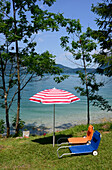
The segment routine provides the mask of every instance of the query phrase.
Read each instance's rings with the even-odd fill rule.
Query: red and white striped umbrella
[[[36,94],[29,99],[31,101],[39,103],[43,102],[41,103],[45,104],[67,104],[72,103],[79,100],[79,98],[73,94],[64,90],[54,88],[52,89],[47,89]]]
[[[54,112],[53,127],[53,145],[54,147],[55,139],[55,104],[67,104],[72,103],[76,101],[80,100],[78,97],[71,93],[67,91],[59,89],[54,88],[52,89],[47,89],[36,94],[29,99],[29,100],[37,103],[50,104],[54,104]]]

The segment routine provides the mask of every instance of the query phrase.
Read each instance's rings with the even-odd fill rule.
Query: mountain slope
[[[84,69],[82,68],[74,68],[74,69],[66,66],[60,65],[62,64],[57,64],[58,67],[62,69],[64,73],[77,73],[75,72],[80,71],[84,72]],[[88,67],[87,72],[92,73],[96,71],[97,70],[93,68],[89,68]]]

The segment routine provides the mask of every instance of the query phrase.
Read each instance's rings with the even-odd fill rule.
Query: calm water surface
[[[53,105],[49,105],[39,104],[29,101],[29,98],[33,95],[39,92],[39,91],[55,87],[61,89],[66,90],[76,95],[80,98],[80,101],[70,104],[57,104],[55,108],[56,110],[56,127],[64,126],[78,124],[84,123],[85,125],[87,122],[87,114],[86,107],[87,109],[86,102],[86,97],[81,96],[75,92],[74,87],[80,85],[80,81],[78,77],[78,75],[75,75],[71,74],[69,78],[59,84],[55,83],[52,76],[51,75],[48,79],[42,80],[38,82],[30,82],[24,90],[21,95],[21,109],[20,113],[21,119],[25,121],[26,123],[31,125],[35,124],[35,125],[39,126],[43,124],[48,127],[52,128],[53,110]],[[109,112],[103,111],[96,107],[91,106],[90,109],[90,122],[92,123],[99,122],[112,119],[112,112]],[[110,79],[104,76],[97,75],[97,78],[99,82],[101,80],[107,82],[104,87],[101,88],[99,92],[104,98],[108,100],[110,105],[112,106],[112,81],[109,81]],[[10,121],[11,123],[13,118],[16,113],[16,103],[14,103],[10,111]],[[1,118],[5,120],[5,116],[4,112],[2,108],[0,108],[0,120]]]

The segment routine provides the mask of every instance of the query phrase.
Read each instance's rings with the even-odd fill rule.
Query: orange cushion
[[[72,144],[76,144],[80,143],[78,144],[86,143],[92,139],[93,133],[93,126],[91,125],[89,125],[87,133],[87,137],[83,138],[85,137],[76,137],[68,138],[68,142]]]
[[[72,137],[74,138],[68,138],[68,142],[72,144],[85,143],[87,143],[88,139],[87,137],[83,138],[85,137],[74,137],[76,138]]]

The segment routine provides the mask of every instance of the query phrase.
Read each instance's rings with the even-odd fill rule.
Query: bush
[[[19,118],[19,123],[18,127],[19,131],[17,135],[17,136],[21,136],[22,132],[21,134],[21,129],[24,127],[25,123],[24,121]],[[13,119],[12,124],[13,128],[17,127],[16,126],[16,115]]]
[[[25,124],[26,123],[19,118],[19,123],[18,127],[19,125],[19,130],[23,128]],[[13,119],[12,124],[13,127],[17,126],[16,125],[16,115]]]
[[[0,122],[0,133],[3,134],[4,132],[5,127],[4,124],[5,123],[3,119],[1,119]]]

